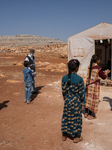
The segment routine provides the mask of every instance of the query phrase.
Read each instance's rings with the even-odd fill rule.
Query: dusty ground
[[[63,142],[61,138],[61,120],[63,108],[63,99],[61,93],[61,78],[66,72],[62,73],[46,71],[37,69],[36,84],[36,90],[40,93],[32,98],[33,104],[28,105],[24,103],[24,85],[22,72],[23,66],[14,66],[12,65],[14,61],[24,61],[24,56],[11,56],[0,55],[0,150],[112,150],[112,113],[111,109],[112,107],[112,87],[101,86],[100,99],[99,110],[97,114],[98,119],[89,121],[83,117],[83,130],[82,135],[84,139],[83,141],[76,144],[70,139],[68,137],[67,141]],[[67,59],[56,59],[54,58],[50,59],[44,58],[37,58],[36,56],[36,61],[55,63],[67,63]]]

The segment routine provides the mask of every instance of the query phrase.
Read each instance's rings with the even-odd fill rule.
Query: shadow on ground
[[[5,104],[9,102],[9,100],[6,100],[8,101],[4,101],[3,103],[0,103],[0,110],[6,107],[9,107]]]
[[[112,99],[108,97],[103,97],[103,101],[105,101],[109,102],[111,109],[112,112]]]
[[[40,90],[45,86],[38,86],[40,87],[36,87],[35,90],[35,94],[32,94],[31,97],[31,101],[35,101],[34,100],[37,96],[37,95],[41,93]]]

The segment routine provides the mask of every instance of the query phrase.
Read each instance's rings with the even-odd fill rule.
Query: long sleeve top
[[[24,77],[24,81],[27,82],[32,82],[32,76],[34,76],[31,70],[26,67],[25,67],[22,72],[23,72]]]
[[[74,73],[72,74],[71,75],[70,79],[71,81],[71,85],[68,85],[67,83],[69,79],[68,78],[68,74],[64,76],[63,75],[62,82],[62,94],[65,101],[68,100],[73,100],[75,98],[80,101],[82,105],[85,105],[85,91],[84,82],[82,78],[83,77],[81,77],[78,75]]]

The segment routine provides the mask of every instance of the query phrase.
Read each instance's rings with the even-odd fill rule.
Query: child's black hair
[[[72,72],[74,71],[79,67],[80,63],[77,59],[73,59],[69,61],[68,64],[68,83],[66,84],[70,85],[71,83],[70,79],[71,73]]]
[[[90,63],[89,78],[90,79],[91,78],[91,74],[92,68],[93,63],[95,63],[100,59],[99,55],[96,54],[92,55],[92,57]]]
[[[26,67],[30,65],[30,62],[28,61],[24,61],[24,66]]]

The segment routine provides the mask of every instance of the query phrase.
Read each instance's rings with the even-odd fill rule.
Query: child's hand
[[[111,70],[107,69],[107,74],[111,72],[109,71]]]
[[[109,69],[108,69],[104,71],[106,75],[111,72],[110,71]]]

